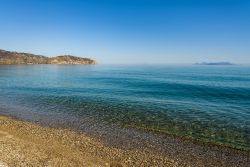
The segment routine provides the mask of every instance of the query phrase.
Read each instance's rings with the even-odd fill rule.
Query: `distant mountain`
[[[0,64],[96,64],[96,61],[88,58],[85,58],[77,57],[69,55],[65,55],[54,57],[48,57],[40,55],[36,55],[28,53],[10,52],[11,51],[0,50]]]
[[[209,62],[211,63],[207,62],[204,62],[200,63],[195,63],[195,65],[235,65],[229,62]]]

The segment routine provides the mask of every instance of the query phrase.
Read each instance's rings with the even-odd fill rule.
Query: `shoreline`
[[[102,141],[67,129],[61,129],[45,127],[40,126],[33,123],[16,120],[12,118],[4,116],[0,116],[0,164],[6,164],[9,166],[108,166],[112,167],[129,166],[139,166],[145,164],[156,166],[158,162],[162,162],[162,166],[173,166],[174,162],[163,158],[163,157],[144,152],[139,152],[131,150],[125,150],[106,146]]]
[[[195,138],[193,138],[186,136],[180,136],[176,134],[167,133],[164,131],[157,130],[153,129],[150,129],[138,127],[129,127],[129,126],[126,128],[133,128],[141,131],[146,133],[150,133],[163,136],[168,136],[172,138],[177,138],[185,142],[189,142],[194,144],[203,145],[207,147],[219,147],[223,149],[230,150],[230,151],[238,153],[248,155],[246,156],[250,156],[250,150],[248,149],[242,148],[227,144],[221,142],[217,142],[209,140],[203,140]]]
[[[247,166],[250,162],[250,158],[249,154],[243,155],[240,151],[228,149],[221,147],[202,145],[198,143],[197,144],[170,137],[164,138],[147,135],[143,140],[142,133],[137,142],[133,136],[129,142],[125,135],[123,143],[118,143],[124,146],[119,148],[116,143],[110,143],[100,138],[67,129],[45,127],[37,124],[18,120],[5,116],[0,116],[0,138],[1,146],[0,163],[7,164],[10,166],[30,166],[39,164],[41,166],[57,165],[62,166],[133,166],[201,166],[205,165],[212,166]],[[114,134],[114,139],[111,139],[110,142],[119,141]],[[135,146],[138,141],[143,141],[136,146]],[[157,149],[162,146],[161,150]]]

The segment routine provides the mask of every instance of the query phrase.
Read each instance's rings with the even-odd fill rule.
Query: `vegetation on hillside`
[[[0,64],[96,64],[96,61],[88,58],[74,57],[76,56],[66,55],[54,57],[48,57],[40,55],[36,55],[27,53],[11,52],[10,51],[0,50]]]

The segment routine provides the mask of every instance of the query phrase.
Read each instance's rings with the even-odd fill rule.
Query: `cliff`
[[[36,55],[28,53],[10,52],[11,51],[0,50],[0,64],[96,64],[96,61],[88,58],[74,57],[76,56],[66,55],[54,57],[48,57],[40,55]]]

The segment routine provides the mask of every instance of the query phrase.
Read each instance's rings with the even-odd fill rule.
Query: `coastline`
[[[59,129],[44,127],[31,123],[17,120],[4,116],[0,116],[0,159],[2,164],[8,164],[8,166],[113,166],[138,166],[141,164],[147,164],[151,166],[157,166],[157,163],[161,161],[162,165],[170,166],[174,166],[172,162],[159,156],[148,153],[138,152],[130,150],[126,150],[109,147],[99,140],[82,134],[65,129]]]
[[[250,156],[236,151],[231,151],[222,147],[217,147],[213,146],[209,147],[205,145],[196,144],[170,137],[164,138],[159,137],[152,140],[149,136],[146,138],[151,145],[149,148],[146,144],[143,149],[143,142],[137,148],[131,144],[131,149],[125,142],[123,147],[117,147],[115,144],[111,145],[100,138],[91,136],[87,134],[74,131],[67,129],[55,128],[47,127],[24,121],[18,120],[4,116],[0,116],[0,139],[1,145],[0,164],[6,164],[9,166],[33,166],[31,165],[41,166],[125,166],[202,166],[206,165],[211,166],[247,166],[250,162]],[[156,148],[161,146],[163,147],[161,151]],[[131,143],[135,142],[133,137],[131,137]],[[116,140],[116,136],[114,134],[114,139],[110,141]],[[124,139],[129,143],[128,139]],[[140,135],[138,138],[142,138]]]

